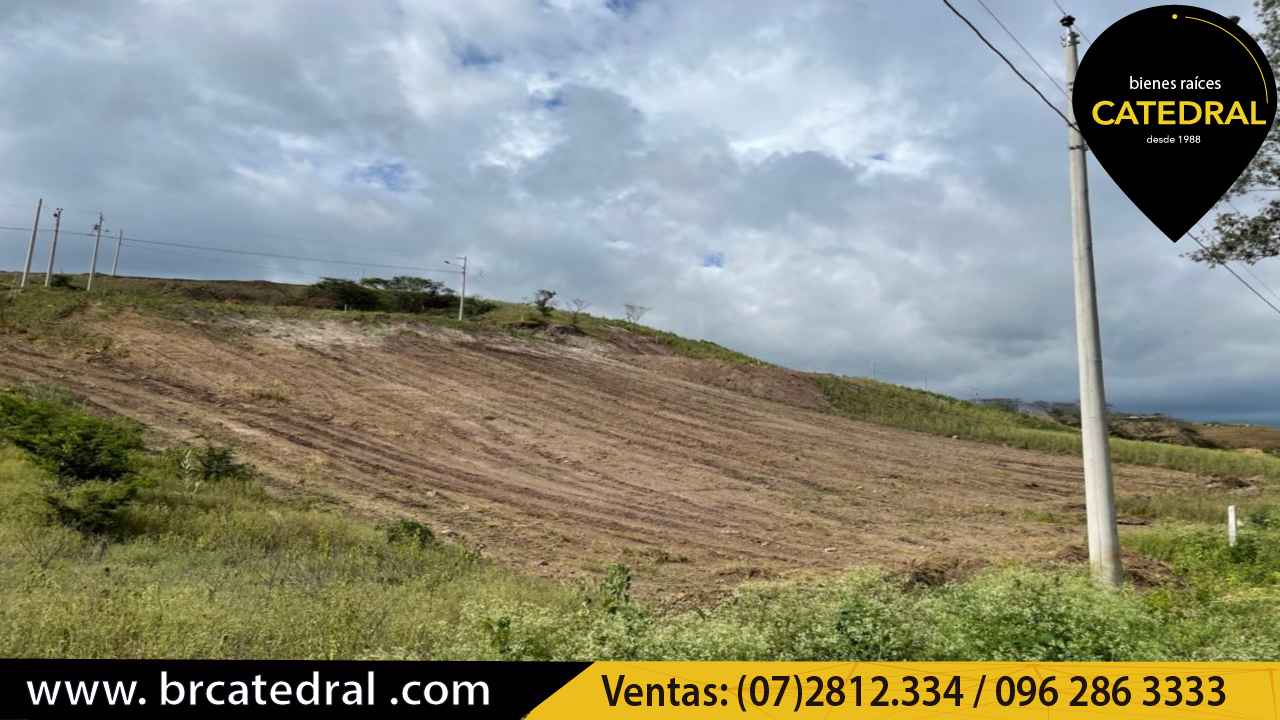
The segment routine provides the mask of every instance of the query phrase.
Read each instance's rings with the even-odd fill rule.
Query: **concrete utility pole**
[[[1072,124],[1068,127],[1075,292],[1075,305],[1086,509],[1090,564],[1095,579],[1103,585],[1117,586],[1123,582],[1123,569],[1120,558],[1109,444],[1093,258],[1085,147],[1083,138],[1076,128],[1071,101],[1078,62],[1077,49],[1079,36],[1073,29],[1074,18],[1066,15],[1061,22],[1067,32],[1064,42],[1068,99],[1066,108]]]
[[[462,264],[462,275],[459,312],[459,321],[463,321],[466,294],[467,274],[467,265],[468,261],[466,256],[461,256]]]
[[[40,198],[37,205],[33,226],[32,234],[27,251],[24,269],[21,276],[20,287],[25,289],[35,249],[39,223],[43,205],[43,200]]]
[[[117,275],[118,265],[123,238],[123,230],[119,229],[114,253],[111,273],[111,277],[115,278]]]
[[[466,296],[467,270],[468,264],[467,256],[455,256],[455,260],[461,260],[460,265],[445,259],[444,263],[450,265],[460,266],[461,282],[461,290],[458,320],[462,321],[464,317],[465,300]]]
[[[86,291],[91,291],[96,273],[96,264],[99,253],[100,244],[103,227],[103,216],[100,211],[98,222],[94,228],[96,232],[95,244],[91,262],[91,266],[87,283]]]
[[[53,273],[60,227],[60,220],[63,209],[57,207],[52,215],[55,223],[49,256],[48,264],[44,286],[47,288],[51,287],[51,281]]]

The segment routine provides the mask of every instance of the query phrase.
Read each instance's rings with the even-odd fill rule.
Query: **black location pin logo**
[[[1174,243],[1214,207],[1252,160],[1272,127],[1277,105],[1275,78],[1267,58],[1255,41],[1231,19],[1204,9],[1183,5],[1166,5],[1141,10],[1119,20],[1095,38],[1080,62],[1072,95],[1072,106],[1077,126],[1096,159],[1138,208]]]

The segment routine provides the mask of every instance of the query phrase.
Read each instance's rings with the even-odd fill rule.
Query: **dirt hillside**
[[[524,339],[496,333],[475,335],[423,325],[371,328],[341,321],[219,320],[194,325],[129,314],[91,323],[92,332],[113,338],[111,351],[43,352],[10,335],[0,350],[0,374],[4,380],[60,383],[106,408],[140,419],[174,439],[208,438],[233,443],[281,484],[280,491],[319,494],[368,516],[412,516],[511,565],[556,577],[594,572],[613,560],[629,563],[643,586],[669,593],[727,586],[747,578],[874,564],[946,563],[957,558],[1016,559],[1049,558],[1081,540],[1076,524],[1057,524],[1033,518],[1079,512],[1081,477],[1077,460],[857,423],[823,412],[821,395],[799,373],[653,355],[584,338]],[[1117,480],[1120,494],[1146,493],[1196,482],[1191,476],[1156,469],[1120,467]]]

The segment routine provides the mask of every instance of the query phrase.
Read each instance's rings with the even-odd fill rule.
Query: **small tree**
[[[1231,201],[1260,193],[1274,193],[1280,186],[1280,125],[1273,124],[1267,137],[1251,162],[1223,198],[1231,211],[1217,214],[1212,232],[1208,234],[1207,245],[1187,254],[1193,260],[1215,266],[1238,260],[1251,265],[1265,259],[1280,257],[1280,199],[1275,195],[1260,195],[1260,204],[1240,210]],[[1280,62],[1280,0],[1254,0],[1259,28],[1256,38],[1273,66]]]
[[[624,304],[625,316],[627,322],[638,324],[642,318],[651,308],[634,304]]]
[[[548,317],[554,308],[557,292],[545,289],[540,289],[535,292],[532,303],[538,311],[543,317]]]
[[[570,301],[571,311],[571,323],[574,327],[578,326],[580,316],[590,305],[589,301],[581,298],[575,298]]]
[[[361,279],[361,284],[373,288],[392,291],[422,293],[433,295],[444,293],[452,293],[451,289],[447,288],[443,282],[415,276],[396,276],[390,279],[374,277]]]

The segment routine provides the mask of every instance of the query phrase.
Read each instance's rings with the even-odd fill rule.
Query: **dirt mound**
[[[1145,588],[1179,584],[1181,582],[1169,566],[1158,560],[1122,549],[1121,560],[1129,582],[1138,587]],[[1055,562],[1085,565],[1089,562],[1088,550],[1085,546],[1076,544],[1065,548],[1054,557]]]
[[[280,482],[277,491],[321,495],[372,517],[412,516],[509,564],[558,577],[598,572],[613,560],[633,564],[642,591],[716,592],[749,578],[832,571],[865,564],[900,567],[930,556],[1007,559],[1050,558],[1079,536],[1079,529],[1023,520],[1034,510],[1051,509],[1080,494],[1079,460],[948,439],[846,420],[813,410],[818,398],[799,374],[659,357],[500,334],[469,334],[409,324],[376,328],[346,322],[264,321],[228,327],[186,325],[150,317],[118,317],[90,328],[113,339],[111,352],[73,358],[44,354],[13,336],[0,339],[0,375],[4,380],[59,383],[111,410],[137,418],[175,439],[206,437],[233,443]],[[1193,482],[1185,474],[1120,466],[1116,480],[1120,493],[1149,493]]]

